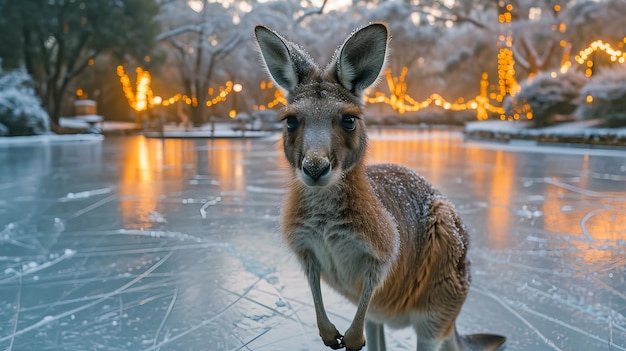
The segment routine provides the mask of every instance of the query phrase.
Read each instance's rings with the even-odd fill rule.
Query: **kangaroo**
[[[280,113],[283,126],[283,149],[290,166],[290,180],[281,213],[281,230],[283,239],[302,265],[312,293],[319,333],[325,345],[333,349],[362,350],[367,337],[368,350],[385,351],[384,324],[393,327],[413,326],[418,338],[417,350],[494,350],[505,342],[505,337],[487,334],[460,336],[455,329],[455,321],[468,292],[470,281],[469,263],[467,259],[468,235],[454,206],[423,177],[404,167],[391,164],[365,166],[367,135],[363,112],[364,91],[376,82],[385,64],[390,33],[385,23],[373,23],[354,32],[337,50],[327,68],[321,69],[303,49],[264,26],[255,26],[255,36],[265,66],[273,81],[286,93],[287,103]],[[350,326],[343,336],[330,321],[325,310],[320,285],[321,279],[356,305],[356,313]]]

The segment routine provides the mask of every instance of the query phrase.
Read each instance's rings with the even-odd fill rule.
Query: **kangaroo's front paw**
[[[343,336],[341,335],[333,324],[330,324],[325,327],[320,326],[319,331],[321,337],[325,345],[335,350],[345,347],[341,342]]]
[[[359,351],[364,347],[366,343],[364,335],[362,330],[356,331],[357,330],[348,329],[345,335],[342,340],[342,344],[346,349],[346,351]]]

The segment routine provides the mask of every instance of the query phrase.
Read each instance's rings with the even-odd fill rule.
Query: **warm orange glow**
[[[177,194],[185,194],[182,190],[190,185],[189,174],[209,175],[218,192],[232,192],[245,195],[244,154],[250,151],[252,146],[249,140],[212,139],[207,141],[206,152],[198,152],[196,141],[187,139],[152,139],[139,136],[128,139],[121,168],[120,191],[120,212],[123,217],[124,228],[147,228],[153,224],[147,216],[154,211],[163,212],[163,206],[174,207],[165,212],[171,213],[186,202],[185,198],[175,201],[163,201],[162,196],[166,195],[174,200]],[[243,147],[232,147],[233,143]],[[155,187],[156,183],[162,187]]]
[[[544,229],[547,233],[568,233],[572,239],[562,243],[565,247],[575,246],[574,250],[567,250],[565,254],[575,256],[581,264],[595,264],[599,262],[606,262],[615,261],[616,251],[607,248],[617,247],[623,238],[624,228],[626,228],[626,219],[623,215],[625,208],[617,200],[624,195],[619,192],[596,192],[588,190],[589,174],[589,157],[585,156],[581,163],[581,168],[579,172],[582,176],[579,182],[573,183],[558,179],[548,179],[544,191],[545,201],[543,201]],[[592,208],[584,204],[593,204]]]
[[[120,165],[121,175],[118,186],[120,198],[119,212],[123,223],[123,228],[132,229],[149,229],[155,225],[153,217],[154,213],[166,213],[176,212],[179,207],[183,205],[184,199],[180,201],[163,201],[162,196],[170,194],[183,194],[182,190],[188,185],[188,178],[189,166],[200,167],[195,141],[184,139],[152,139],[140,137],[129,138],[124,147],[124,157]],[[204,160],[202,172],[206,174],[214,174],[216,169],[205,170],[207,160]],[[232,173],[228,173],[223,176],[219,172],[216,176],[222,179],[230,177]],[[245,152],[240,150],[232,150],[227,148],[224,152]],[[223,180],[224,184],[228,184],[228,180]],[[226,158],[230,160],[235,158]]]
[[[600,40],[597,40],[593,42],[586,48],[580,51],[573,59],[580,65],[585,65],[589,68],[593,66],[593,62],[591,59],[592,54],[599,52],[606,54],[612,62],[625,63],[626,61],[626,53],[618,49],[614,49],[611,45]],[[566,73],[573,64],[568,60],[561,65],[561,72]],[[591,76],[592,72],[593,71],[589,70],[585,72],[587,76]],[[624,41],[626,42],[626,37],[624,37]]]
[[[139,112],[144,111],[152,107],[152,90],[150,87],[151,77],[148,71],[145,71],[139,67],[136,70],[137,78],[135,91],[133,90],[129,76],[126,73],[123,66],[119,65],[117,71],[124,94],[129,104],[134,110]]]
[[[488,75],[484,73],[481,80],[481,94],[473,99],[467,100],[460,98],[453,102],[448,101],[440,95],[435,93],[423,101],[417,101],[412,97],[406,93],[407,89],[405,79],[408,72],[408,68],[404,67],[399,77],[393,77],[389,68],[384,73],[390,93],[389,97],[381,92],[376,92],[373,97],[366,97],[366,101],[370,103],[384,103],[390,105],[393,109],[399,113],[412,112],[418,111],[434,104],[447,110],[459,111],[466,110],[477,110],[477,119],[487,119],[488,115],[488,111],[495,113],[504,113],[503,109],[490,103],[487,93],[488,81],[487,82]]]
[[[505,242],[505,238],[510,235],[509,232],[510,229],[509,224],[512,219],[511,204],[514,194],[514,185],[515,157],[510,153],[506,153],[499,149],[496,153],[495,167],[489,172],[490,185],[488,191],[488,197],[490,205],[488,209],[488,219],[490,230],[494,242],[492,248],[498,248]]]
[[[500,34],[500,49],[497,56],[498,64],[498,83],[496,92],[488,92],[489,83],[487,74],[483,73],[480,83],[480,95],[466,101],[462,97],[452,102],[447,100],[437,93],[433,93],[426,99],[422,101],[417,101],[407,93],[408,88],[405,79],[409,68],[404,66],[399,76],[393,77],[389,68],[384,73],[385,79],[389,91],[389,95],[379,91],[365,98],[368,103],[383,103],[389,105],[395,111],[401,114],[408,112],[415,112],[433,105],[452,111],[475,110],[478,121],[488,119],[490,113],[498,114],[501,120],[517,120],[521,118],[532,119],[533,113],[529,106],[525,106],[522,114],[516,114],[506,117],[504,109],[501,105],[506,95],[515,96],[521,88],[515,77],[515,62],[512,49],[512,34]],[[599,50],[609,55],[611,60],[622,63],[626,62],[626,53],[614,49],[609,45],[599,40],[594,42],[586,49],[581,51],[575,58],[576,63],[588,65],[585,73],[588,77],[592,75],[593,62],[587,59],[591,54]],[[266,104],[253,106],[253,110],[262,110],[275,107],[279,104],[286,104],[286,100],[279,90],[275,90],[273,100]],[[566,49],[559,72],[565,73],[571,68],[572,63],[569,59],[569,51],[570,45],[562,39],[559,44]],[[271,89],[273,85],[271,81],[261,81],[260,86],[261,90]],[[510,13],[506,12],[501,18],[501,22],[510,23]],[[557,29],[565,31],[565,24],[561,23]],[[551,72],[551,77],[555,78],[558,76],[557,72]],[[508,11],[512,11],[512,5],[505,6]],[[559,11],[560,7],[556,5],[554,10]],[[623,41],[626,43],[626,36]],[[495,103],[490,102],[495,99]]]
[[[454,138],[463,138],[448,131],[406,130],[397,130],[391,131],[383,129],[370,134],[367,164],[374,164],[383,162],[400,163],[418,171],[428,179],[432,181],[435,186],[442,187],[444,184],[438,184],[453,167],[451,160],[467,160],[464,164],[468,167],[464,175],[459,174],[458,181],[464,182],[456,185],[461,189],[465,186],[463,183],[472,184],[470,191],[476,196],[477,202],[489,203],[488,207],[476,210],[486,211],[486,215],[489,239],[487,245],[495,249],[505,247],[512,236],[511,225],[517,219],[514,213],[516,195],[515,188],[518,183],[515,178],[516,166],[513,154],[501,151],[495,152],[487,152],[483,149],[471,147],[456,148]],[[454,192],[454,184],[446,184],[447,190]],[[495,167],[484,167],[485,164],[493,164]]]
[[[253,109],[262,111],[276,107],[279,104],[286,105],[287,101],[280,90],[276,89],[273,93],[273,100],[264,105],[254,106]],[[260,86],[261,90],[272,89],[273,85],[271,81],[267,81],[263,80],[265,81],[261,81]]]
[[[149,72],[144,70],[140,67],[136,68],[137,75],[136,88],[134,91],[129,77],[125,71],[122,65],[117,67],[117,73],[120,78],[120,82],[125,96],[131,108],[137,111],[144,111],[149,109],[156,105],[168,106],[177,102],[181,101],[189,105],[198,106],[198,101],[196,97],[191,97],[179,93],[167,99],[159,98],[156,102],[151,86],[151,77]],[[212,97],[214,91],[213,87],[208,89],[209,98],[205,102],[206,106],[209,107],[224,101],[228,98],[227,97],[233,90],[237,92],[241,91],[244,87],[240,84],[235,84],[231,81],[227,81],[224,86],[220,86],[217,95]]]
[[[206,160],[202,160],[203,162],[198,164],[198,170],[199,174],[213,174],[222,191],[235,193],[239,196],[246,197],[246,180],[244,174],[245,162],[243,162],[245,152],[250,152],[252,145],[250,140],[243,140],[221,139],[211,139],[207,141],[207,145]],[[232,147],[234,142],[239,147]]]
[[[384,129],[375,134],[370,135],[370,140],[368,150],[368,163],[373,164],[386,162],[407,164],[407,155],[443,155],[446,157],[414,157],[408,166],[416,166],[428,170],[427,178],[433,181],[443,179],[445,173],[449,171],[449,166],[448,161],[454,159],[461,158],[462,149],[452,146],[455,143],[450,140],[456,136],[446,131],[431,131],[399,130],[389,131]]]

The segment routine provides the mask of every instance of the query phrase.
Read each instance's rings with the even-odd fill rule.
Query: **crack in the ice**
[[[551,293],[545,292],[525,284],[518,290],[525,290],[531,293],[559,304],[564,305],[576,311],[580,314],[592,315],[597,320],[603,320],[610,321],[614,318],[612,314],[616,312],[616,311],[605,306],[584,307],[579,304],[573,303],[568,298],[564,298],[562,294]],[[599,283],[610,289],[610,287],[600,280],[594,279]]]
[[[595,209],[585,214],[581,220],[580,224],[584,235],[589,241],[593,241],[594,239],[590,232],[587,230],[586,226],[586,222],[597,213],[603,211],[603,209]]]
[[[258,278],[254,283],[244,290],[243,296],[236,299],[226,306],[220,311],[213,316],[197,324],[190,328],[175,335],[174,336],[162,341],[158,344],[143,350],[144,351],[148,351],[157,350],[161,347],[182,337],[210,323],[219,318],[223,315],[248,294],[263,278]]]
[[[531,266],[519,263],[512,262],[507,260],[499,259],[494,256],[493,253],[488,253],[483,250],[478,249],[475,251],[481,252],[480,257],[492,262],[509,265],[518,268],[522,268],[529,271],[533,271],[537,273],[548,274],[552,276],[565,277],[571,278],[574,274],[565,272],[554,271],[554,269],[545,269]]]
[[[600,197],[604,199],[617,200],[622,200],[626,199],[626,197],[622,196],[617,196],[617,195],[598,192],[582,188],[551,178],[547,177],[543,179],[543,183],[544,182],[579,194],[592,197]]]
[[[114,190],[114,188],[110,187],[107,188],[97,189],[79,192],[76,193],[70,192],[64,197],[60,199],[61,202],[74,201],[74,200],[85,199],[94,196],[107,194]]]
[[[109,196],[98,201],[92,204],[77,211],[68,217],[67,219],[70,220],[74,219],[99,207],[118,198],[118,197],[119,196],[116,194]]]
[[[626,294],[623,293],[610,286],[601,280],[596,277],[593,278],[593,279],[597,284],[601,285],[606,289],[615,295],[622,299],[626,301]]]
[[[280,311],[272,307],[262,303],[258,301],[247,296],[245,296],[244,299],[252,303],[262,307],[271,311],[274,313],[283,317],[290,320],[295,321],[295,319],[288,315],[283,313]],[[233,295],[237,297],[243,297],[242,295],[234,291],[221,287],[219,289]]]
[[[14,275],[8,278],[0,279],[0,285],[14,280],[19,277],[20,279],[25,276],[35,273],[48,268],[76,255],[76,251],[70,249],[66,249],[63,255],[60,256],[51,261],[45,262],[39,265],[31,267],[27,267],[27,269],[21,271],[23,272],[13,271]],[[7,273],[6,269],[4,273]]]
[[[118,325],[122,323],[112,322],[109,321],[120,312],[119,308],[114,310],[108,305],[109,309],[103,312],[99,315],[95,315],[89,323],[86,319],[80,324],[78,324],[63,331],[62,335],[70,335],[72,331],[80,335],[84,335],[84,330],[95,329],[99,329],[100,326],[105,325]],[[121,312],[133,309],[139,306],[144,306],[149,303],[155,301],[171,296],[171,293],[163,293],[159,294],[153,295],[147,298],[133,300],[127,303],[122,307]],[[123,313],[121,317],[127,317],[127,313]],[[71,314],[70,319],[74,319],[76,317]],[[97,328],[90,328],[95,326]]]
[[[156,347],[159,335],[166,322],[169,317],[174,306],[176,302],[178,294],[178,286],[176,286],[175,290],[167,310],[166,311],[164,316],[155,334],[153,341],[153,347]],[[158,348],[154,350],[159,350]]]
[[[202,205],[199,211],[200,211],[201,217],[202,219],[206,219],[207,218],[207,214],[206,210],[210,207],[216,205],[222,200],[221,197],[214,197],[216,198],[207,201]]]
[[[81,252],[76,254],[76,257],[89,257],[118,255],[139,254],[166,252],[170,252],[184,250],[215,248],[227,248],[231,245],[228,243],[208,243],[184,245],[169,246],[148,248],[128,249],[119,249],[119,247],[100,247],[98,251],[81,250]]]
[[[595,340],[608,345],[611,347],[614,347],[619,350],[626,351],[626,348],[620,346],[613,343],[609,340],[606,340],[596,335],[590,333],[586,331],[567,323],[563,321],[547,315],[536,311],[532,309],[525,305],[519,305],[520,309],[526,312],[551,322],[557,324]]]
[[[517,318],[535,333],[545,344],[558,351],[563,351],[551,340],[545,336],[530,322],[522,316],[504,301],[497,296],[487,291],[483,290],[479,288],[474,285],[471,285],[470,289],[490,298],[495,301],[507,310]]]
[[[231,351],[237,351],[241,350],[245,347],[248,350],[252,350],[247,346],[249,345],[256,340],[264,335],[272,329],[270,328],[265,328],[264,331],[257,335],[251,339],[249,341],[245,342],[239,338],[240,337],[235,336],[238,341],[242,343],[242,346],[239,347],[234,349],[231,349]]]
[[[19,281],[20,283],[18,289],[16,300],[16,308],[15,319],[12,331],[12,335],[13,335],[10,340],[10,343],[8,348],[7,351],[11,351],[12,350],[15,338],[15,334],[17,330],[18,326],[20,311],[21,305],[22,283],[22,276],[20,276]]]
[[[202,238],[181,232],[176,232],[153,230],[124,229],[113,231],[108,231],[100,232],[100,234],[105,235],[132,235],[145,236],[155,238],[168,238],[184,240],[189,239],[195,240],[197,242],[201,242],[205,241]]]
[[[157,262],[136,278],[116,289],[106,294],[101,298],[81,306],[58,314],[53,316],[47,316],[38,322],[17,331],[8,336],[0,337],[0,342],[2,342],[49,324],[53,322],[69,316],[83,310],[96,305],[101,302],[106,300],[123,292],[128,288],[150,275],[150,274],[168,260],[173,254],[171,251],[170,253]]]

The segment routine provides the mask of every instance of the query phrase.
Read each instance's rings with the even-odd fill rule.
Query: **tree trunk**
[[[195,106],[189,105],[191,109],[191,119],[194,126],[197,127],[201,126],[204,122],[203,110],[202,106],[199,104]]]

